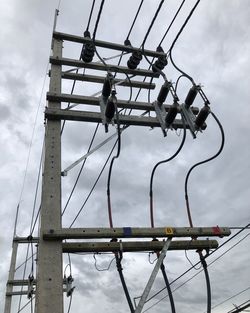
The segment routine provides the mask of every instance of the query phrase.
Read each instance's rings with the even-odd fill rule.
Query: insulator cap
[[[169,86],[169,84],[168,83],[164,83],[161,88],[159,94],[157,98],[157,100],[160,104],[164,103],[166,99],[170,89]]]
[[[188,108],[192,105],[195,99],[198,92],[197,86],[193,86],[189,91],[185,100],[185,106]]]
[[[110,98],[107,103],[106,110],[105,109],[105,114],[106,118],[110,121],[114,116],[115,111],[115,107],[114,102],[112,98]]]
[[[152,66],[153,73],[154,72],[158,72],[159,70],[162,71],[168,63],[166,56],[162,57],[164,56],[160,57],[159,57]]]
[[[84,62],[88,63],[92,61],[95,53],[95,47],[93,43],[91,42],[85,44],[82,50],[81,57],[81,58]]]
[[[129,39],[127,39],[124,41],[124,45],[127,46],[131,46],[131,43]]]
[[[178,104],[176,103],[174,103],[170,108],[166,116],[165,121],[167,125],[168,126],[172,124],[173,123],[178,112]]]
[[[128,68],[132,69],[136,69],[142,59],[142,53],[139,51],[134,51],[127,62],[127,64]]]
[[[84,33],[84,37],[88,37],[91,38],[90,32],[87,30],[85,30]]]
[[[206,104],[200,111],[196,118],[195,123],[197,129],[201,128],[208,116],[210,112],[210,109]]]

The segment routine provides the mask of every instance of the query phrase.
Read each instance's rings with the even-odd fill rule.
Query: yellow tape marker
[[[168,235],[173,235],[173,233],[174,233],[172,228],[170,227],[166,227],[165,229],[165,233]]]

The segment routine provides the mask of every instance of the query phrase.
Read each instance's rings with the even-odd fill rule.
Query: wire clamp
[[[181,109],[183,114],[186,121],[189,126],[189,129],[194,139],[196,138],[196,132],[197,130],[195,124],[195,116],[190,108],[188,107],[183,103],[182,105],[181,103]]]
[[[160,124],[164,137],[168,136],[167,135],[166,129],[167,127],[165,120],[166,116],[166,111],[164,107],[160,102],[154,100],[153,105],[155,109],[156,116]]]
[[[74,280],[72,276],[70,274],[66,279],[66,293],[67,297],[70,297],[72,294],[75,288],[75,287],[76,286],[72,287],[72,284]]]
[[[33,294],[34,294],[34,277],[31,273],[31,275],[29,275],[28,280],[28,289],[27,298],[30,299],[31,299]]]

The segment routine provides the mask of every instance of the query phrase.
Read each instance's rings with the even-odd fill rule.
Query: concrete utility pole
[[[45,151],[44,172],[42,186],[41,215],[40,236],[38,250],[38,267],[37,278],[36,301],[36,313],[63,313],[63,289],[62,266],[62,241],[52,241],[50,242],[43,240],[43,233],[45,228],[61,228],[61,133],[61,121],[57,120],[48,120],[46,124],[45,143]],[[49,89],[51,93],[61,93],[61,65],[51,65],[51,76]],[[61,58],[62,54],[62,39],[54,40],[53,47],[53,57],[57,58]],[[60,109],[62,103],[49,101],[48,104],[48,109]]]
[[[82,61],[69,59],[62,56],[62,41],[74,42],[82,45],[91,42],[88,38],[61,33],[53,31],[52,48],[53,53],[50,59],[51,66],[49,91],[47,95],[48,105],[45,110],[46,126],[44,171],[43,175],[39,238],[32,238],[32,242],[38,242],[37,276],[33,283],[36,287],[35,292],[35,313],[63,313],[63,286],[62,259],[63,253],[81,252],[86,251],[94,253],[104,251],[121,252],[150,251],[159,251],[159,259],[146,287],[139,306],[136,312],[141,312],[149,291],[153,284],[156,275],[161,265],[167,250],[195,249],[199,250],[218,247],[218,242],[214,240],[190,240],[190,238],[225,236],[229,236],[231,231],[227,228],[216,227],[190,228],[186,227],[136,228],[127,227],[117,228],[62,228],[61,215],[61,175],[65,175],[79,161],[75,162],[63,172],[61,168],[61,120],[70,120],[82,122],[107,123],[104,113],[107,102],[103,97],[89,97],[78,95],[62,94],[61,89],[62,79],[78,81],[87,81],[93,83],[104,84],[105,76],[72,74],[68,71],[62,71],[62,66],[92,69],[107,72],[107,68],[112,68],[112,64],[106,66],[96,63],[86,63]],[[153,103],[118,100],[116,104],[118,108],[124,109],[126,108],[144,112],[140,115],[119,115],[119,123],[128,127],[128,125],[161,127],[164,133],[169,126],[175,129],[183,127],[183,121],[174,118],[171,125],[165,122],[166,114],[171,110],[172,106],[161,103]],[[28,286],[28,280],[15,280],[15,263],[18,244],[31,242],[26,238],[14,238],[13,250],[9,278],[7,285],[6,301],[4,313],[11,313],[11,299],[14,294],[28,294],[27,290],[13,293],[13,286]],[[115,72],[150,77],[159,77],[158,73],[150,70],[138,69],[132,69],[122,66],[115,66]],[[126,87],[148,89],[155,89],[154,84],[132,80],[131,81],[114,78],[113,83]],[[68,102],[76,104],[86,104],[90,106],[96,106],[100,107],[100,112],[66,110],[61,108],[61,102]],[[139,48],[95,40],[95,45],[103,48],[128,52],[140,51]],[[199,109],[193,107],[185,111],[186,116],[191,116],[185,119],[186,127],[192,129],[193,118],[199,113]],[[166,56],[163,52],[144,50],[143,54],[157,58]],[[155,117],[144,116],[145,111],[155,111],[155,106],[160,107]],[[147,241],[123,241],[127,238],[151,238]],[[89,239],[103,239],[107,238],[107,242],[88,242]],[[171,240],[175,237],[188,237],[188,240]],[[75,239],[79,241],[63,243],[63,239]],[[111,238],[115,239],[122,238],[119,242],[110,242]],[[116,125],[118,118],[114,115],[112,122]],[[152,241],[152,238],[163,238],[158,241]],[[185,108],[178,106],[178,113]],[[207,128],[204,123],[202,129]],[[164,238],[168,238],[167,243]]]

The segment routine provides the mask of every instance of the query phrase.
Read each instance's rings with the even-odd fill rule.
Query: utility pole
[[[85,45],[93,42],[89,38],[62,33],[54,31],[53,36],[50,77],[49,91],[47,95],[48,105],[45,110],[46,125],[45,130],[45,154],[42,190],[39,238],[33,238],[32,242],[38,242],[37,276],[34,281],[35,289],[35,313],[64,313],[63,302],[64,283],[62,269],[62,259],[63,253],[83,252],[101,252],[105,251],[118,252],[122,249],[123,252],[147,251],[163,251],[162,258],[160,253],[157,267],[153,273],[142,298],[138,312],[142,309],[157,272],[160,267],[167,250],[200,249],[217,248],[219,243],[215,240],[200,240],[200,237],[221,237],[230,235],[230,230],[225,227],[172,227],[150,228],[135,227],[109,228],[62,228],[61,213],[61,177],[68,171],[63,171],[61,167],[61,120],[67,120],[108,124],[103,109],[107,104],[103,96],[99,97],[93,97],[65,94],[61,92],[61,83],[63,79],[69,80],[84,81],[100,84],[104,84],[105,76],[99,75],[82,75],[71,72],[73,67],[92,69],[106,73],[108,68],[112,69],[113,66],[90,62],[85,62],[62,57],[62,46],[64,41]],[[143,112],[156,110],[156,117],[150,117],[142,115],[119,115],[119,122],[114,115],[112,119],[113,124],[119,123],[127,127],[131,125],[161,127],[164,133],[169,126],[174,129],[183,128],[183,122],[175,117],[170,126],[165,121],[166,115],[171,109],[173,105],[132,101],[117,100],[116,104],[119,109],[133,109]],[[16,281],[14,275],[15,261],[18,244],[30,242],[25,238],[15,238],[11,263],[11,269],[7,286],[5,313],[11,313],[11,298],[13,294],[13,286],[27,285],[27,281]],[[105,41],[95,40],[96,47],[131,53],[138,51],[148,56],[157,58],[165,56],[164,52],[145,50],[136,47],[121,45]],[[139,69],[132,69],[122,66],[115,66],[114,72],[149,77],[159,77],[159,73],[151,70]],[[156,85],[130,79],[131,81],[114,78],[113,83],[125,87],[149,89],[153,89]],[[92,111],[62,109],[61,105],[64,101],[75,104],[85,104],[101,108],[100,112]],[[197,108],[192,107],[185,110],[185,118],[186,127],[192,131],[194,120],[199,111]],[[126,241],[126,238],[149,238],[149,241]],[[88,239],[104,239],[108,242],[89,242]],[[171,240],[175,237],[187,237],[189,240]],[[109,242],[113,238],[121,238],[119,242]],[[70,71],[62,70],[62,66],[71,67]],[[66,239],[74,239],[74,242],[62,242]],[[162,238],[158,241],[152,241],[152,238]],[[178,107],[178,113],[185,108]],[[201,128],[205,129],[207,125],[203,124]],[[191,242],[190,238],[199,238]]]

